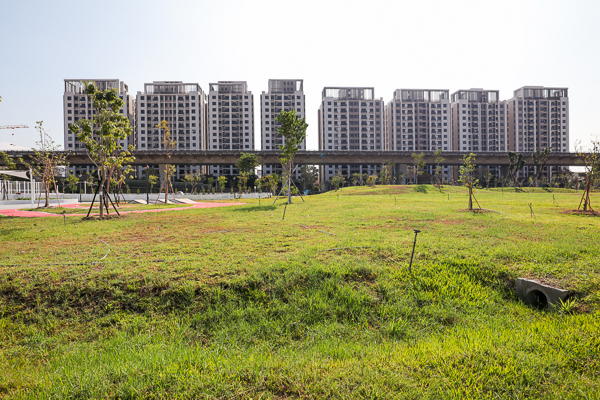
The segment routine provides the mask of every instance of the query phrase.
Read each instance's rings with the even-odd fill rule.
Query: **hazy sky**
[[[0,125],[27,124],[31,129],[0,130],[0,141],[31,147],[36,141],[35,122],[42,119],[57,143],[63,144],[62,98],[65,78],[117,78],[126,82],[133,93],[143,90],[143,84],[157,80],[175,80],[198,83],[207,92],[209,83],[221,80],[246,80],[255,97],[255,142],[260,145],[259,94],[267,89],[268,79],[286,78],[303,79],[307,105],[308,149],[317,149],[317,113],[323,86],[373,86],[376,97],[388,102],[397,88],[427,88],[455,90],[473,88],[498,89],[502,100],[512,97],[513,90],[526,85],[569,87],[571,148],[578,139],[587,142],[600,132],[600,0],[478,1],[373,1],[285,1],[180,1],[174,0],[112,1],[52,1],[0,0]]]

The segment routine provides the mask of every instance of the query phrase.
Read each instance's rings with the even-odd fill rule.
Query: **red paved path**
[[[181,210],[205,208],[223,207],[235,205],[245,205],[248,203],[198,203],[191,205],[182,207],[147,210],[120,211],[120,214],[156,212]],[[11,217],[61,217],[63,214],[56,214],[39,211],[25,211],[17,209],[10,209],[6,210],[0,210],[0,214]],[[89,206],[81,206],[77,204],[70,204],[68,205],[63,205],[62,208],[89,208]],[[85,214],[78,213],[80,214],[65,214],[67,216],[85,216]],[[111,209],[111,214],[114,214],[114,210]]]

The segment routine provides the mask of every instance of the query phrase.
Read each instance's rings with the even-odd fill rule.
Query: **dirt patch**
[[[587,211],[577,210],[565,210],[567,211],[563,211],[562,214],[580,215],[593,216],[600,216],[600,212],[598,212],[591,210]]]

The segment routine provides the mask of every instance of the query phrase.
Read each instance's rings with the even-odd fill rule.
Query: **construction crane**
[[[13,129],[26,128],[30,128],[26,125],[6,125],[4,126],[0,126],[0,129]],[[14,135],[14,133],[11,134]]]
[[[30,128],[26,125],[6,125],[4,126],[0,126],[0,129],[11,129],[26,128]]]

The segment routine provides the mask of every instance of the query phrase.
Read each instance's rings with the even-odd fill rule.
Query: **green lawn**
[[[600,218],[563,213],[577,208],[581,192],[539,189],[516,193],[511,189],[477,190],[476,197],[487,213],[466,213],[467,198],[464,188],[419,185],[351,188],[294,201],[281,221],[285,203],[241,199],[245,206],[128,215],[120,219],[83,221],[78,217],[60,218],[0,218],[0,398],[155,398],[284,399],[290,398],[405,399],[475,398],[528,399],[600,399]],[[539,310],[523,305],[513,293],[516,277],[535,278],[576,292],[570,306]],[[415,230],[420,228],[412,274],[407,271]],[[600,193],[591,200],[600,207]]]

